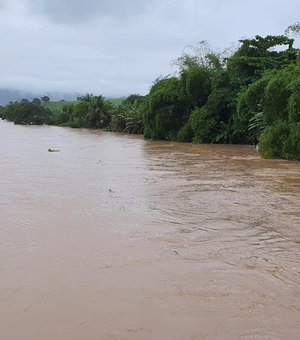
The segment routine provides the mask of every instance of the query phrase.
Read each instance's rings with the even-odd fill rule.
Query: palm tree
[[[90,126],[90,127],[95,128],[103,128],[108,126],[111,120],[112,112],[112,105],[101,95],[99,96],[94,96],[90,98],[89,107],[89,111],[87,119]]]

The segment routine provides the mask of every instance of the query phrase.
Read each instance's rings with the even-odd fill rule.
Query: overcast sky
[[[8,88],[41,92],[54,91],[102,94],[106,96],[123,96],[133,93],[145,94],[157,76],[171,74],[175,70],[170,63],[182,54],[185,46],[194,45],[203,40],[211,41],[212,46],[224,48],[229,46],[240,38],[271,34],[282,34],[288,26],[300,20],[300,0],[78,0],[0,0],[0,88]]]

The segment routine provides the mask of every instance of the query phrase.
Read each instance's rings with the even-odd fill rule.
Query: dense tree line
[[[0,108],[0,118],[12,121],[18,124],[45,124],[72,127],[75,128],[83,128],[104,129],[112,131],[121,131],[131,133],[136,133],[143,134],[143,129],[142,106],[144,102],[144,97],[139,95],[132,95],[125,99],[122,104],[116,107],[109,102],[102,95],[96,96],[88,94],[79,98],[77,104],[64,104],[61,110],[51,110],[34,100],[30,103],[24,100],[17,102],[11,103],[5,107]]]
[[[199,143],[238,143],[251,144],[259,142],[261,154],[267,158],[283,158],[300,160],[300,71],[299,50],[293,47],[293,40],[285,36],[257,36],[253,39],[247,39],[241,40],[241,46],[236,52],[227,57],[202,48],[200,54],[186,54],[179,59],[179,75],[158,79],[152,87],[146,99],[147,103],[144,113],[144,133],[146,138],[172,140]]]
[[[144,98],[143,96],[135,95],[129,96],[120,106],[115,106],[105,99],[102,95],[96,96],[88,94],[79,98],[79,102],[76,104],[65,104],[63,107],[61,112],[54,113],[51,120],[51,124],[73,127],[104,129],[112,131],[119,131],[131,133],[143,133],[143,123],[141,106]]]
[[[11,104],[0,110],[2,118],[25,124],[39,124],[44,123],[64,126],[105,129],[113,131],[123,131],[131,133],[144,133],[145,138],[172,140],[182,142],[207,143],[226,143],[259,144],[261,154],[267,158],[283,158],[300,160],[300,63],[299,50],[293,47],[294,41],[287,36],[257,36],[253,39],[244,39],[240,41],[240,47],[232,53],[213,52],[205,42],[200,43],[191,53],[187,53],[176,60],[178,71],[176,75],[159,78],[153,84],[147,96],[131,95],[119,106],[115,107],[102,96],[87,95],[79,98],[76,104],[65,104],[61,111],[51,112],[42,106],[24,102]],[[287,29],[296,33],[300,31],[300,25],[296,24]]]
[[[0,107],[0,118],[5,119],[15,122],[15,124],[32,124],[36,125],[49,124],[51,120],[53,113],[48,109],[34,103],[25,102],[26,101],[11,103],[5,107]]]

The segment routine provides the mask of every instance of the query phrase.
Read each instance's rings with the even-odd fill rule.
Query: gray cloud
[[[49,91],[102,93],[106,96],[118,96],[137,92],[146,93],[154,80],[159,76],[169,74],[175,71],[171,66],[171,61],[180,56],[186,45],[194,45],[203,40],[209,40],[212,46],[224,48],[243,37],[251,37],[255,35],[282,34],[287,26],[299,20],[300,7],[299,0],[159,0],[105,1],[87,0],[83,1],[73,0],[0,0],[0,88],[14,88],[44,92]]]
[[[81,23],[91,19],[108,17],[112,18],[123,19],[141,13],[150,9],[154,4],[156,0],[133,0],[129,1],[119,0],[88,0],[84,1],[80,0],[63,0],[65,1],[57,0],[30,0],[30,5],[33,10],[44,15],[50,19],[55,21],[67,23]]]

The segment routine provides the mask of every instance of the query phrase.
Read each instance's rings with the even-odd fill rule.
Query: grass
[[[62,107],[65,105],[75,104],[78,102],[76,101],[52,101],[54,102],[43,103],[42,105],[47,108],[48,108],[52,111],[62,111]]]
[[[63,106],[65,105],[69,105],[74,104],[74,105],[78,103],[78,101],[52,101],[50,102],[41,104],[45,107],[48,108],[52,111],[59,112],[57,111],[62,111]],[[123,101],[125,99],[121,98],[114,98],[110,99],[106,99],[110,102],[115,106],[119,106]]]
[[[124,98],[113,98],[109,99],[106,99],[114,105],[114,106],[118,106],[121,105],[124,100]]]

